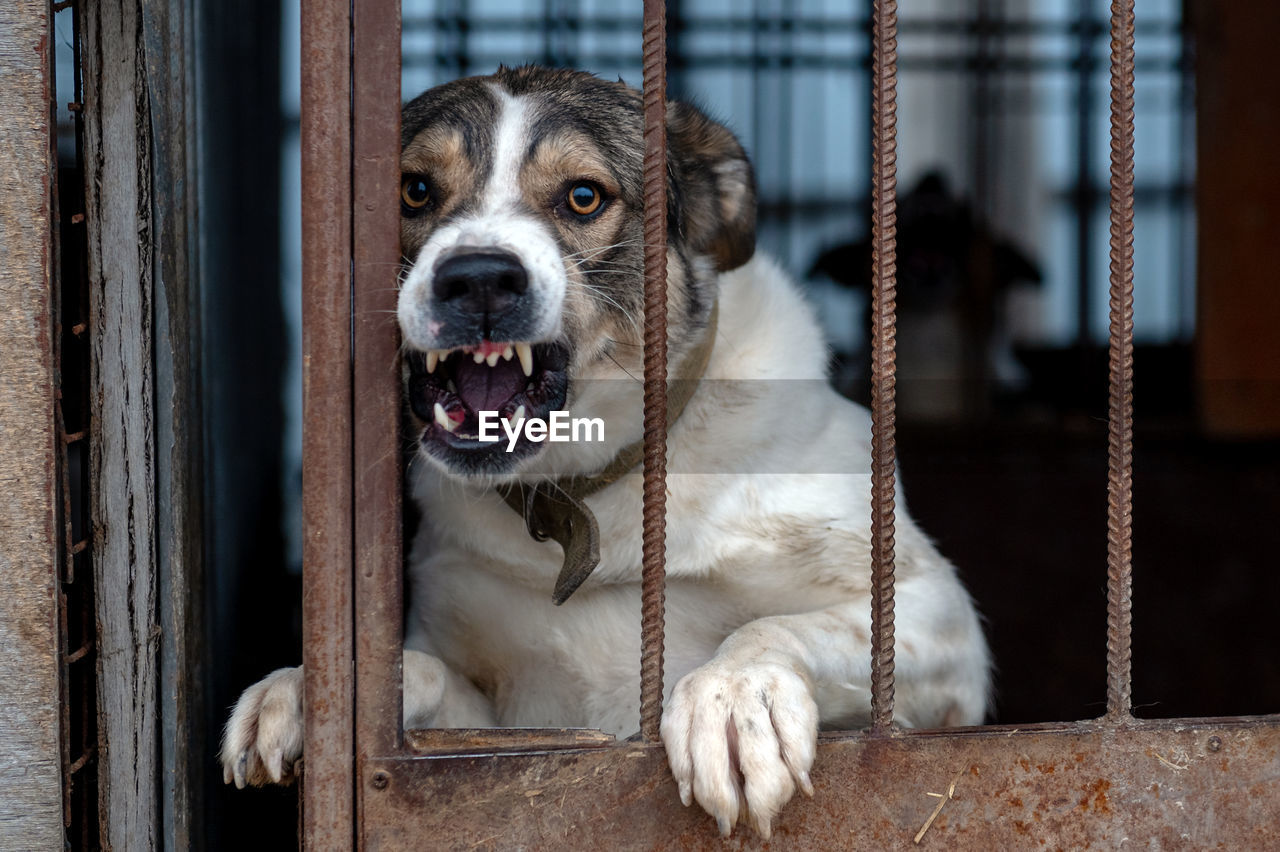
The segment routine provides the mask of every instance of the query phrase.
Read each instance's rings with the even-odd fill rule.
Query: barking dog
[[[642,420],[642,118],[639,92],[583,73],[525,67],[433,88],[406,106],[403,116],[402,247],[409,259],[397,307],[405,348],[405,387],[420,433],[410,476],[425,519],[410,556],[410,600],[404,657],[404,718],[406,727],[587,726],[626,736],[639,729],[641,479],[634,467]],[[825,386],[826,352],[813,316],[786,275],[754,251],[754,185],[747,157],[731,132],[688,105],[669,104],[669,349],[673,389],[669,446],[665,695],[662,735],[682,801],[700,803],[726,835],[742,820],[764,835],[796,789],[810,793],[818,727],[856,727],[869,719],[869,415]],[[951,567],[910,520],[900,500],[896,532],[897,723],[926,727],[980,724],[987,702],[989,657],[974,608]],[[243,693],[226,728],[221,755],[225,779],[238,785],[288,782],[301,748],[301,668],[279,670]],[[604,440],[590,443],[479,441],[481,411],[518,423],[562,409],[604,421]]]

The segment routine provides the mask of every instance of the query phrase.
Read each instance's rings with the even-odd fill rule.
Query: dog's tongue
[[[528,380],[524,375],[517,358],[507,361],[499,359],[492,368],[483,362],[476,364],[468,353],[456,369],[454,379],[458,395],[468,409],[474,412],[485,411],[500,411],[505,403],[524,388]]]

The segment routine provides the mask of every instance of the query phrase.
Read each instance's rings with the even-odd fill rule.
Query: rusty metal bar
[[[814,798],[797,797],[784,807],[775,824],[786,850],[968,850],[1062,848],[1274,848],[1275,825],[1280,824],[1280,783],[1276,771],[1280,742],[1280,716],[1248,719],[1163,720],[1115,730],[1090,723],[975,728],[940,732],[905,732],[900,736],[822,735],[813,774]],[[513,849],[706,850],[769,848],[739,828],[729,842],[720,838],[715,821],[698,807],[684,808],[673,791],[663,749],[655,744],[625,743],[614,747],[536,753],[420,758],[380,763],[388,771],[385,791],[366,805],[366,849],[404,849],[415,838],[429,838],[433,848],[487,850]]]
[[[595,729],[575,728],[514,728],[508,729],[486,728],[418,729],[405,732],[406,747],[417,755],[442,756],[456,754],[474,754],[523,753],[559,750],[608,747],[617,743],[614,736]]]
[[[894,573],[896,326],[896,54],[897,13],[896,0],[876,0],[873,11],[873,167],[872,184],[873,272],[872,315],[872,468],[871,472],[872,614],[871,702],[873,731],[885,732],[892,723],[894,701]]]
[[[1133,350],[1134,79],[1134,0],[1112,0],[1111,75],[1110,342],[1110,390],[1109,413],[1107,706],[1107,719],[1118,722],[1130,719],[1131,703],[1132,563]]]
[[[665,586],[665,549],[667,346],[666,86],[666,28],[665,3],[660,0],[645,0],[643,15],[644,192],[644,264],[646,284],[644,319],[644,464],[643,468],[641,732],[646,741],[658,742],[662,707]]]
[[[364,0],[354,4],[352,74],[354,94],[353,139],[354,405],[355,582],[356,742],[358,760],[391,754],[400,748],[402,724],[402,566],[399,337],[395,314],[399,257],[400,111],[400,0]]]
[[[351,107],[350,52],[351,22],[349,0],[309,0],[301,10],[301,93],[303,373],[303,553],[304,750],[307,774],[302,797],[302,843],[312,849],[348,848],[353,844],[354,806],[353,795],[352,484],[351,305]]]

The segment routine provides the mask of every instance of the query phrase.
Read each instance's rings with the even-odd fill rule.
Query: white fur
[[[768,837],[773,819],[798,788],[808,794],[818,726],[858,726],[869,718],[870,419],[867,411],[835,394],[822,380],[826,354],[815,319],[792,283],[770,260],[761,257],[721,278],[721,320],[704,383],[670,433],[664,740],[682,800],[700,802],[726,834],[742,819]],[[427,520],[411,554],[413,599],[406,633],[405,718],[410,725],[588,725],[625,737],[638,729],[640,638],[640,476],[629,476],[587,499],[600,525],[603,560],[588,582],[562,608],[551,605],[551,590],[562,561],[558,545],[530,540],[521,519],[491,491],[448,478],[432,465],[416,464],[414,488]],[[899,724],[926,727],[981,723],[987,702],[989,659],[978,618],[952,567],[916,527],[900,500],[896,520],[896,717]],[[242,783],[236,760],[273,767],[296,760],[301,719],[253,716],[245,702],[261,703],[253,687],[229,723],[223,758],[229,776]],[[599,408],[579,399],[574,416],[604,416],[612,429],[632,403],[612,399]],[[270,770],[248,778],[279,780]]]
[[[520,211],[519,179],[528,127],[525,98],[513,96],[495,87],[501,110],[495,132],[494,159],[492,170],[483,188],[480,211],[437,229],[423,246],[404,281],[398,303],[397,316],[406,345],[419,350],[439,348],[443,330],[432,306],[432,280],[438,263],[461,249],[503,249],[517,256],[526,271],[534,309],[533,330],[528,339],[535,341],[553,339],[560,333],[560,320],[567,282],[565,268],[556,242],[544,220]]]

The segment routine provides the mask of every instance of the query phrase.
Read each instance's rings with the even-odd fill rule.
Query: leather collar
[[[599,530],[596,519],[585,503],[585,498],[607,487],[635,468],[643,460],[644,444],[643,439],[623,448],[601,472],[538,482],[499,486],[496,490],[508,505],[524,519],[529,535],[538,541],[554,538],[564,549],[564,561],[553,592],[553,603],[562,605],[586,580],[600,562]],[[701,341],[688,357],[690,377],[668,380],[666,423],[668,430],[675,424],[693,395],[706,369],[714,343],[718,314],[718,303],[713,308]]]

